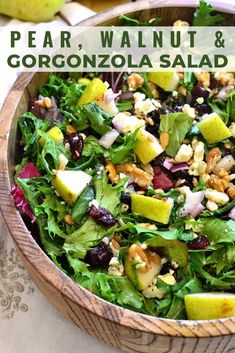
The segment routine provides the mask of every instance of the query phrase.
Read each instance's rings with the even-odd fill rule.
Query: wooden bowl
[[[8,229],[14,241],[24,263],[28,271],[40,290],[56,308],[69,318],[78,326],[99,339],[119,349],[127,352],[190,353],[235,353],[235,317],[217,320],[203,321],[170,320],[152,317],[131,311],[106,302],[76,284],[55,266],[33,239],[15,206],[10,193],[18,147],[17,142],[17,120],[21,114],[27,110],[29,98],[35,96],[39,85],[47,81],[48,74],[42,73],[22,73],[12,88],[5,102],[0,115],[0,207]],[[164,24],[172,24],[176,19],[190,20],[197,2],[192,0],[160,1],[143,1],[118,7],[97,15],[88,20],[83,22],[83,25],[116,24],[118,20],[118,16],[124,13],[132,13],[136,18],[147,19],[160,15],[164,18]],[[226,14],[227,24],[235,24],[234,10],[231,4],[224,5],[221,3],[214,7]]]

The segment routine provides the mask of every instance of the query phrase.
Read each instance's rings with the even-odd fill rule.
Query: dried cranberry
[[[210,243],[207,237],[205,236],[200,236],[190,242],[188,244],[189,249],[196,250],[201,250],[207,248],[210,244]]]
[[[170,270],[175,271],[172,273],[176,280],[178,280],[177,272],[177,268],[169,261],[168,261],[164,264],[163,265],[161,269],[160,274],[160,275],[164,275],[170,272]]]
[[[174,183],[173,178],[170,173],[159,166],[158,166],[154,168],[154,170],[153,185],[154,189],[162,189],[165,191],[170,190],[172,187],[173,189]]]
[[[204,114],[210,114],[212,112],[212,108],[210,107],[211,106],[205,103],[201,104],[197,104],[194,106],[196,113],[200,116],[202,116]]]
[[[185,103],[190,105],[193,99],[193,98],[190,92],[187,91],[186,94]]]
[[[163,265],[161,269],[160,274],[161,275],[163,275],[169,273],[170,270],[174,270],[171,264],[172,263],[168,261],[164,264]]]
[[[106,209],[101,207],[97,207],[93,205],[92,205],[89,210],[89,215],[98,223],[107,228],[113,226],[116,222],[111,212],[110,212]]]
[[[177,112],[182,112],[182,105],[180,105],[176,103],[174,106],[174,111]]]
[[[130,207],[131,205],[131,195],[128,193],[126,193],[122,192],[121,195],[121,201]]]
[[[166,157],[167,157],[166,153],[162,153],[156,157],[154,161],[155,162],[157,163],[155,164],[154,162],[154,165],[159,165],[162,166],[165,161]]]
[[[205,99],[205,100],[209,97],[209,93],[208,90],[207,90],[201,86],[198,85],[196,86],[192,89],[191,93],[194,99],[201,97]]]
[[[160,114],[164,115],[168,115],[169,114],[173,112],[171,111],[170,108],[165,107],[161,107],[160,110]]]
[[[218,88],[218,82],[211,74],[210,77],[210,84],[209,88],[212,90]]]
[[[235,293],[235,284],[231,284],[233,285],[230,285],[230,289],[231,287],[230,291],[234,293]]]
[[[89,264],[93,267],[98,268],[107,268],[112,257],[112,253],[108,247],[104,242],[100,242],[97,246],[89,250],[88,251],[85,257],[84,261]]]
[[[83,139],[81,135],[79,133],[75,132],[70,134],[69,134],[66,139],[66,140],[69,144],[72,157],[73,161],[75,162],[81,158],[83,147]]]
[[[172,175],[175,181],[179,180],[180,179],[185,180],[187,185],[188,184],[191,185],[192,183],[193,176],[189,175],[188,170],[189,169],[182,169],[177,171],[173,173],[172,174]]]

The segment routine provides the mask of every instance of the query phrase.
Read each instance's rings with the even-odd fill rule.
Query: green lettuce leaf
[[[89,272],[88,265],[77,259],[75,259],[69,256],[68,259],[70,265],[73,269],[75,274],[74,277],[75,281],[80,284],[84,287],[92,291],[92,293],[104,299],[122,306],[134,309],[141,309],[143,305],[144,301],[144,297],[138,292],[127,278],[126,276],[121,277],[117,276],[110,275],[100,272]]]
[[[138,143],[136,136],[139,129],[138,128],[135,132],[127,134],[124,136],[122,145],[116,145],[116,144],[112,146],[109,152],[109,160],[116,164],[124,163],[129,161],[133,161],[135,158],[135,154],[134,156],[133,150]]]
[[[39,152],[38,140],[42,137],[41,136],[38,131],[45,132],[48,130],[51,125],[51,123],[47,120],[43,120],[39,119],[36,117],[31,113],[26,113],[21,116],[21,117],[18,122],[18,126],[19,126],[21,132],[24,145],[24,151],[25,155],[29,155],[32,162],[32,160]]]
[[[89,202],[93,200],[95,195],[94,193],[94,189],[90,186],[88,186],[81,194],[73,207],[72,214],[73,221],[77,223],[80,223],[82,219],[87,213],[89,206]]]
[[[102,238],[110,234],[119,228],[117,226],[107,229],[102,226],[98,224],[90,217],[88,217],[84,224],[71,234],[67,236],[64,246],[64,250],[69,254],[73,253],[73,256],[81,258],[84,258],[88,249],[95,246],[100,242]],[[113,187],[108,183],[106,173],[104,172],[99,176],[98,176],[94,183],[96,197],[95,197],[101,207],[105,208],[111,212],[116,218],[120,211],[120,199],[122,188],[126,181],[126,178],[122,179],[117,185]],[[125,230],[128,226],[124,225]]]
[[[188,132],[192,125],[192,119],[188,114],[178,112],[180,113],[172,113],[165,115],[161,115],[160,118],[160,133],[164,132],[168,132],[169,136],[169,143],[166,149],[166,153],[171,156],[174,157],[179,149],[183,140]]]
[[[101,136],[105,134],[109,131],[111,130],[111,125],[112,117],[101,109],[101,108],[94,103],[88,103],[83,105],[82,110],[82,111],[88,120],[89,122],[89,127]]]
[[[211,219],[204,221],[203,229],[202,227],[201,234],[207,236],[212,246],[215,244],[222,243],[228,243],[235,242],[235,222],[234,220],[224,221],[220,219],[214,218],[215,219]]]
[[[159,248],[164,248],[164,250],[171,259],[175,261],[182,267],[186,267],[186,266],[188,262],[188,249],[186,244],[178,240],[173,240],[165,239],[161,236],[160,235],[149,239],[145,241],[145,243],[148,247]]]
[[[220,14],[215,14],[213,15],[214,8],[209,4],[204,1],[205,0],[200,0],[199,6],[196,10],[194,14],[194,16],[192,24],[194,26],[214,26],[218,24],[220,24],[224,21],[224,17]]]

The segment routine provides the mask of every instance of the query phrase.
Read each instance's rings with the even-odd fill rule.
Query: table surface
[[[0,353],[71,353],[79,352],[94,353],[114,353],[118,351],[106,345],[95,338],[82,331],[66,318],[61,315],[43,296],[28,275],[17,254],[12,241],[0,214],[0,333]],[[72,24],[95,13],[78,4],[67,3],[62,12],[63,20],[59,17],[55,20],[63,24],[64,19],[69,23],[71,15]],[[1,81],[0,86],[0,110],[6,95],[18,74],[15,70],[5,72],[0,68]],[[12,20],[6,17],[0,16],[0,25],[21,25],[20,21]],[[93,5],[92,1],[83,2],[83,4]],[[106,1],[106,6],[112,2]],[[92,9],[101,9],[97,6]],[[99,1],[95,4],[103,3]]]

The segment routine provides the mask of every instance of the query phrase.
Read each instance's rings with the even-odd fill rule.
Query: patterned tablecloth
[[[29,277],[16,251],[12,241],[0,214],[0,353],[75,353],[79,352],[94,353],[115,353],[117,351],[85,333],[64,317],[49,304]],[[90,10],[76,3],[70,3],[65,5],[62,14],[63,19],[73,25],[80,21],[94,13]],[[17,76],[17,72],[2,72],[0,67],[1,82],[0,85],[0,109],[7,93]],[[13,19],[9,22],[9,18],[0,17],[0,25],[21,23]],[[57,21],[62,21],[60,16]]]

